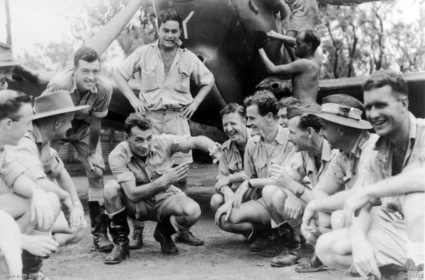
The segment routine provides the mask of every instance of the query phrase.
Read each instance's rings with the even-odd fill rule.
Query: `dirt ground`
[[[194,234],[205,241],[205,246],[195,247],[177,243],[180,253],[176,256],[165,256],[160,253],[160,245],[152,238],[155,222],[146,222],[144,245],[143,249],[131,251],[130,258],[118,265],[105,265],[103,262],[106,255],[92,250],[92,241],[89,232],[80,243],[62,248],[48,259],[44,261],[43,272],[52,279],[176,279],[233,279],[283,279],[287,280],[296,279],[307,279],[330,280],[343,279],[343,273],[339,271],[330,271],[308,274],[299,274],[294,271],[294,267],[280,268],[274,268],[270,266],[271,258],[265,258],[249,251],[248,246],[239,235],[224,232],[214,225],[214,217],[209,207],[209,200],[214,191],[212,187],[216,173],[216,166],[196,164],[191,168],[188,179],[188,194],[200,204],[202,209],[202,215],[200,221],[191,229]],[[87,181],[85,177],[73,177],[76,186],[84,205],[87,200]],[[302,251],[304,256],[310,255],[312,249],[306,248]],[[89,221],[88,214],[86,220]]]

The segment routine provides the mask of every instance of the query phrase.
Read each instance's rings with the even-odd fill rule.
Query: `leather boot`
[[[300,250],[300,241],[299,236],[296,236],[293,228],[289,224],[285,222],[277,228],[273,230],[274,232],[269,238],[267,245],[262,252],[263,257],[273,257],[277,256],[283,252],[286,248],[290,250]]]
[[[42,257],[37,256],[32,254],[25,250],[23,250],[22,255],[22,261],[23,265],[22,274],[22,279],[29,280],[48,280],[48,278],[41,272],[41,268],[43,264],[43,262]]]
[[[108,215],[108,223],[109,231],[112,237],[115,244],[112,251],[106,258],[104,264],[116,264],[120,263],[125,259],[130,256],[128,234],[129,236],[130,231],[127,220],[126,209],[124,208],[120,211],[112,215]]]
[[[89,212],[91,223],[91,232],[93,236],[93,242],[96,250],[103,252],[110,252],[114,246],[112,242],[108,239],[107,232],[107,218],[104,212],[103,207],[101,207],[97,201],[89,201],[88,204],[89,208]]]
[[[143,247],[143,236],[144,226],[144,222],[142,221],[133,220],[132,222],[133,226],[133,233],[132,238],[130,241],[129,246],[130,250],[137,249],[139,249]]]
[[[178,254],[178,249],[174,243],[171,237],[171,235],[175,233],[176,232],[170,221],[170,217],[166,217],[163,221],[157,223],[157,225],[155,229],[154,236],[155,240],[160,243],[161,247],[161,251],[163,254],[174,255]]]
[[[264,249],[267,244],[267,241],[269,236],[272,232],[272,230],[270,224],[269,225],[257,224],[253,223],[252,226],[252,231],[248,238],[248,239],[251,243],[249,250],[253,252],[260,252]]]
[[[187,229],[181,229],[177,234],[175,238],[175,242],[178,243],[184,243],[188,245],[195,246],[200,246],[204,244],[204,241],[203,241],[196,237]]]

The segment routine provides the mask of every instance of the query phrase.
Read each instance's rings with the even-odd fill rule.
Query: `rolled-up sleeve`
[[[253,149],[255,148],[255,144],[253,141],[249,140],[246,146],[246,148],[244,158],[244,171],[247,177],[250,178],[257,178],[257,173],[255,172],[255,168],[253,156]]]
[[[6,150],[0,156],[0,173],[1,177],[0,177],[4,184],[10,189],[12,189],[14,184],[15,180],[25,172],[25,168],[16,162],[14,157],[12,153],[7,151],[9,150],[8,149],[4,149]]]
[[[25,137],[20,140],[19,145],[12,148],[17,162],[25,168],[25,173],[28,177],[34,181],[48,177],[45,172],[43,164],[40,160],[37,147],[35,143],[30,139]]]
[[[120,183],[132,181],[135,181],[135,177],[133,172],[128,168],[128,164],[127,160],[123,154],[119,153],[119,151],[114,150],[109,156],[109,163],[112,173],[116,178],[119,184]]]
[[[207,85],[213,82],[214,81],[214,77],[212,73],[205,65],[195,54],[191,53],[190,52],[191,58],[191,66],[192,70],[191,74],[191,78],[198,86],[202,86]]]
[[[117,65],[116,70],[125,78],[123,79],[129,80],[132,78],[133,74],[139,71],[140,69],[140,62],[142,59],[143,51],[144,49],[145,48],[141,47],[137,49],[125,59],[120,63]]]
[[[46,156],[48,150],[48,157],[44,156],[43,159],[44,170],[47,176],[51,178],[57,178],[63,170],[64,169],[64,165],[57,152],[57,151],[50,147],[46,151]]]
[[[345,173],[342,167],[341,153],[333,158],[328,168],[323,176],[321,176],[319,182],[315,188],[324,192],[330,195],[334,194],[344,186],[344,179]]]
[[[95,94],[98,94],[98,97],[92,108],[92,116],[99,118],[103,118],[107,116],[108,112],[108,110],[111,100],[113,92],[113,89],[111,84],[103,76],[98,78],[98,92]]]

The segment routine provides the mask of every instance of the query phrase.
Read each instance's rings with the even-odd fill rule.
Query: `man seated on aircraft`
[[[14,156],[17,162],[26,169],[24,173],[38,185],[46,191],[55,192],[60,199],[65,216],[61,213],[60,217],[56,220],[53,230],[54,237],[60,246],[76,243],[80,241],[85,235],[87,228],[82,205],[72,180],[57,152],[50,146],[50,142],[64,138],[68,130],[72,127],[71,123],[74,117],[75,112],[80,110],[87,109],[89,105],[74,106],[72,99],[68,91],[61,90],[46,94],[36,98],[34,102],[34,115],[32,121],[33,131],[28,131],[25,135],[13,149]],[[58,185],[54,184],[53,180],[57,181]]]
[[[185,48],[181,48],[181,42],[179,38],[182,32],[183,25],[181,16],[173,9],[160,11],[158,18],[158,40],[154,43],[139,47],[116,68],[113,75],[118,87],[131,104],[135,111],[146,115],[152,121],[152,129],[155,134],[190,135],[190,131],[188,121],[198,108],[214,85],[214,79],[213,75],[194,53]],[[192,163],[192,153],[174,153],[173,158],[175,164]],[[136,72],[140,75],[140,92],[138,97],[130,87],[128,82]],[[139,223],[134,224],[134,230],[137,234],[133,243],[135,248],[141,248],[136,243],[142,244],[143,225]],[[193,98],[190,89],[191,80],[200,88],[195,98]],[[182,240],[188,244],[200,243],[190,239],[184,240],[191,235],[182,232]],[[186,191],[186,183],[184,179],[177,186]]]
[[[269,176],[269,168],[274,164],[286,166],[290,169],[296,169],[302,166],[301,154],[295,152],[294,146],[288,141],[289,131],[279,126],[277,116],[279,108],[277,100],[272,93],[266,90],[256,92],[254,96],[249,97],[244,101],[247,117],[247,124],[256,135],[249,140],[246,146],[244,158],[244,171],[247,178],[238,188],[233,197],[218,209],[215,216],[216,224],[225,231],[243,234],[256,241],[250,245],[250,251],[261,252],[268,247],[284,248],[274,243],[293,242],[293,229],[287,224],[270,230],[271,219],[260,191],[264,186],[275,183]],[[267,256],[276,256],[279,252],[270,255],[266,250]]]
[[[320,178],[326,171],[329,166],[331,159],[335,156],[336,150],[332,152],[330,146],[320,133],[321,127],[320,119],[313,113],[320,113],[320,106],[307,103],[303,103],[288,106],[289,130],[290,132],[289,139],[293,144],[297,152],[301,152],[303,160],[302,173],[298,176],[301,178],[308,176],[310,184],[310,188],[292,179],[287,173],[284,166],[274,165],[270,168],[270,174],[275,183],[274,185],[269,185],[263,188],[263,197],[265,201],[267,209],[275,223],[279,225],[286,223],[290,224],[294,229],[298,236],[300,233],[300,228],[302,220],[302,214],[306,205],[311,199],[311,191],[317,184]],[[271,265],[275,267],[279,267],[292,265],[298,262],[301,257],[300,246],[299,242],[287,244],[288,250],[284,251],[283,255],[274,258]],[[315,267],[304,268],[303,272],[315,271],[323,269],[322,264]]]
[[[204,136],[190,137],[189,135],[181,136],[166,134],[157,135],[153,133],[151,121],[140,113],[133,113],[125,120],[126,140],[120,143],[109,155],[109,163],[115,179],[110,180],[106,183],[104,196],[106,210],[109,220],[108,226],[115,245],[111,253],[106,257],[105,264],[116,264],[121,262],[129,256],[129,227],[127,223],[127,215],[137,220],[147,220],[158,221],[154,234],[155,240],[161,244],[161,253],[171,255],[178,254],[178,250],[171,237],[175,232],[184,231],[191,235],[191,238],[195,238],[189,230],[197,221],[201,214],[200,206],[174,185],[186,176],[189,168],[185,162],[174,167],[172,154],[178,152],[186,152],[193,149],[200,149],[204,151],[212,150],[212,155],[219,154],[217,147],[221,145]],[[180,242],[180,236],[176,236],[176,242]]]
[[[245,147],[248,141],[251,137],[251,133],[250,129],[246,127],[246,115],[244,107],[235,103],[229,103],[220,112],[222,119],[224,133],[230,138],[221,146],[223,147],[222,156],[219,163],[217,181],[215,187],[216,193],[211,197],[210,206],[214,213],[216,212],[218,208],[230,199],[234,194],[234,190],[247,178],[244,172],[243,161],[245,151]]]
[[[373,146],[377,139],[377,134],[370,134],[367,130],[372,127],[369,122],[361,119],[364,108],[363,104],[355,98],[344,94],[335,94],[324,98],[321,109],[321,113],[316,115],[321,119],[322,127],[320,132],[330,145],[331,149],[338,149],[339,151],[333,158],[326,172],[321,176],[319,181],[313,189],[311,200],[304,210],[302,230],[304,236],[308,237],[307,242],[315,245],[316,238],[321,234],[342,227],[340,211],[343,207],[345,200],[353,194],[352,188],[357,184],[362,184],[363,178],[362,166],[367,162],[374,152]],[[314,255],[308,264],[298,266],[297,271],[302,272],[308,270],[312,271],[317,267],[322,266],[320,261]]]
[[[299,32],[293,43],[295,46],[295,55],[300,58],[292,62],[276,66],[268,57],[264,49],[263,48],[259,49],[259,53],[266,68],[270,74],[283,75],[292,75],[293,96],[300,101],[304,101],[312,103],[316,103],[320,74],[320,68],[321,62],[319,57],[315,55],[316,50],[320,43],[320,39],[314,30],[306,30]]]
[[[31,100],[26,94],[10,90],[1,90],[0,96],[0,208],[12,217],[18,224],[21,232],[20,240],[4,240],[0,238],[2,244],[0,246],[10,273],[15,273],[17,268],[21,267],[18,278],[23,273],[22,279],[28,279],[28,275],[32,274],[35,279],[42,279],[43,275],[39,272],[42,265],[41,257],[47,256],[56,250],[59,244],[50,237],[51,228],[60,210],[58,198],[54,193],[47,193],[43,190],[24,174],[25,169],[17,163],[10,149],[10,145],[17,145],[22,136],[32,127],[31,122],[33,114],[31,104]],[[24,250],[22,254],[22,260],[12,260],[17,253],[21,257],[21,251],[15,252],[19,242]]]
[[[379,267],[391,264],[402,266],[410,263],[417,267],[408,267],[408,273],[416,273],[407,279],[423,279],[424,249],[424,197],[425,183],[424,179],[425,169],[425,120],[416,118],[408,111],[408,90],[407,83],[400,74],[390,71],[378,71],[371,75],[363,85],[366,116],[379,136],[375,146],[376,154],[365,163],[365,186],[359,190],[344,203],[344,216],[346,224],[352,226],[322,235],[317,242],[316,251],[321,260],[326,264],[333,267],[344,268],[353,266],[362,276],[372,274],[380,278]],[[374,206],[379,199],[382,205]]]
[[[284,97],[280,99],[278,103],[280,108],[278,112],[279,126],[280,124],[283,128],[287,128],[289,123],[289,120],[287,116],[287,107],[290,106],[294,106],[300,103],[299,102],[296,98],[295,98],[290,96],[288,97]]]
[[[285,34],[294,38],[301,32],[307,30],[315,30],[316,25],[319,23],[319,10],[318,5],[316,0],[285,0],[288,5],[290,9],[290,13],[288,19],[288,23],[285,29],[287,30]]]
[[[58,139],[51,143],[52,147],[59,151],[60,146],[68,142],[75,148],[78,158],[81,162],[87,176],[89,185],[88,196],[88,205],[91,223],[91,231],[95,248],[102,252],[111,250],[113,245],[109,240],[107,236],[107,231],[106,218],[103,207],[103,175],[105,168],[105,164],[102,155],[100,140],[101,126],[101,122],[102,118],[106,117],[112,94],[112,86],[101,73],[100,66],[100,58],[94,49],[87,47],[80,47],[74,55],[74,68],[65,70],[65,71],[54,76],[48,85],[46,91],[42,94],[46,94],[60,90],[65,90],[71,93],[71,97],[75,106],[82,105],[88,105],[89,107],[75,112],[75,116],[72,122],[72,128],[60,139]]]

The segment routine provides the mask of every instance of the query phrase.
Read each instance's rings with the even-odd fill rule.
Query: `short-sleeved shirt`
[[[319,23],[319,9],[316,0],[286,0],[286,2],[289,6],[291,10],[291,14],[289,15],[288,30],[301,31],[310,30],[314,30],[316,25]]]
[[[377,152],[376,156],[370,159],[365,168],[367,177],[365,180],[369,185],[393,176],[392,169],[392,162],[394,150],[394,146],[387,137],[383,136],[378,139],[374,148]],[[402,167],[402,171],[424,166],[425,164],[425,119],[415,118],[410,112],[409,119],[409,144]],[[397,212],[402,213],[400,196],[395,197],[385,197],[381,198],[382,206],[391,212]]]
[[[188,140],[191,136],[179,136],[164,134],[159,135],[153,135],[151,149],[147,156],[145,161],[135,156],[131,151],[128,142],[124,141],[117,145],[115,149],[109,154],[109,162],[112,173],[117,179],[118,183],[122,183],[131,181],[135,181],[136,186],[147,184],[162,176],[167,169],[171,168],[174,163],[171,157],[174,152],[189,152]],[[156,200],[161,200],[162,197],[167,190],[154,196]],[[174,186],[170,185],[169,190],[177,188]]]
[[[310,153],[306,152],[302,152],[303,163],[303,167],[305,171],[305,173],[309,180],[313,189],[317,184],[321,176],[325,173],[329,166],[332,159],[336,156],[337,152],[336,150],[331,150],[329,143],[324,138],[321,153],[321,159],[319,168],[318,170],[316,166],[314,157]]]
[[[296,152],[293,144],[288,141],[289,134],[289,130],[279,126],[278,132],[274,140],[271,144],[265,143],[262,137],[258,135],[253,136],[248,142],[245,150],[244,163],[244,170],[248,178],[269,178],[269,168],[274,164],[276,164],[294,169],[297,174],[302,174],[303,165],[301,153]],[[296,179],[302,179],[301,177]],[[258,190],[257,192],[256,191],[258,197]]]
[[[364,172],[361,171],[360,166],[362,166],[374,155],[373,147],[378,137],[376,134],[371,134],[366,131],[362,131],[357,138],[350,153],[340,151],[332,160],[325,174],[321,175],[320,181],[317,187],[322,186],[328,189],[334,190],[329,194],[331,195],[342,190],[348,190],[352,188],[357,181],[361,183],[364,179]]]
[[[223,150],[223,155],[221,159],[220,159],[218,171],[217,180],[223,177],[226,177],[233,174],[236,176],[243,178],[244,176],[243,158],[237,146],[237,144],[229,139],[222,144]],[[251,137],[251,132],[249,128],[246,128],[247,142]]]
[[[199,59],[195,54],[186,49],[178,48],[174,60],[167,76],[165,73],[165,68],[158,45],[159,41],[154,42],[154,43],[142,46],[138,48],[129,56],[124,61],[118,65],[117,69],[126,80],[129,80],[135,73],[139,73],[141,78],[140,83],[140,93],[139,98],[145,101],[150,110],[157,110],[173,108],[178,109],[183,107],[191,103],[193,99],[190,90],[190,79],[197,85],[200,86],[208,85],[214,80],[213,75]]]
[[[13,184],[14,184],[15,180],[25,172],[25,169],[18,163],[16,161],[13,154],[13,150],[12,152],[9,145],[5,148],[0,149],[0,195],[6,193],[11,192]]]
[[[52,179],[56,178],[61,173],[64,168],[64,165],[57,152],[57,151],[50,147],[50,142],[43,143],[41,134],[37,126],[35,124],[32,131],[28,131],[19,142],[18,145],[13,147],[13,151],[17,162],[25,168],[25,174],[34,181],[47,178]]]
[[[90,123],[91,117],[103,118],[107,116],[108,111],[113,91],[112,86],[108,80],[101,75],[98,76],[96,86],[93,90],[86,93],[86,94],[79,92],[74,77],[74,69],[69,69],[58,74],[52,78],[43,94],[60,90],[66,90],[70,92],[75,106],[84,105],[90,105],[88,108],[75,112],[75,120],[83,121],[88,124]]]

